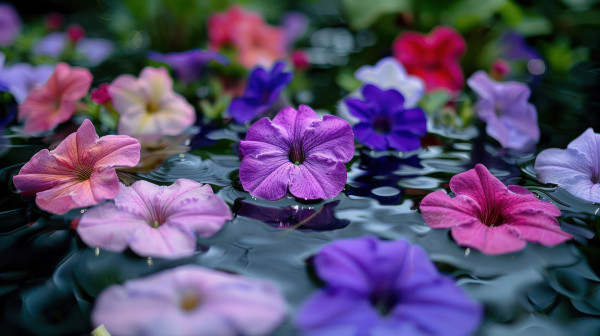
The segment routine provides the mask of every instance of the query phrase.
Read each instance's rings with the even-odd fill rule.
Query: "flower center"
[[[159,104],[156,103],[152,101],[147,102],[146,111],[151,114],[159,110]]]
[[[373,123],[373,127],[376,132],[379,133],[388,134],[391,130],[391,125],[390,118],[387,116],[376,116],[374,119]]]
[[[200,305],[201,301],[200,295],[193,291],[191,291],[184,293],[179,303],[179,307],[185,311],[191,311],[195,309]]]
[[[76,176],[77,180],[81,182],[86,181],[90,179],[93,171],[93,167],[83,166],[83,165],[75,168],[76,172]]]
[[[496,116],[497,117],[501,117],[503,114],[503,108],[502,104],[498,103],[495,103],[494,106],[494,112]]]
[[[291,148],[288,156],[290,161],[297,165],[299,165],[303,163],[305,159],[305,157],[303,149],[301,144],[294,144]]]
[[[478,219],[484,224],[489,227],[499,226],[505,223],[506,219],[502,210],[502,209],[494,205],[490,207],[486,207],[478,216]]]
[[[390,291],[374,291],[370,297],[370,302],[375,309],[383,316],[388,315],[394,308],[398,301],[396,295]]]

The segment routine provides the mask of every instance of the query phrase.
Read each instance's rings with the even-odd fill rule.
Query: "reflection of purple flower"
[[[20,31],[21,27],[21,23],[19,15],[12,5],[4,3],[0,3],[0,47],[5,47],[9,46],[13,43]]]
[[[306,199],[323,199],[337,196],[345,186],[347,175],[345,163],[354,156],[354,138],[350,125],[343,119],[326,114],[321,120],[309,106],[301,105],[298,110],[289,107],[281,110],[272,121],[267,118],[263,118],[254,123],[248,130],[245,141],[240,142],[240,150],[243,156],[239,171],[239,175],[243,188],[253,196],[271,200],[277,200],[283,198],[289,190],[292,195]]]
[[[23,103],[32,88],[39,86],[46,82],[54,70],[54,66],[48,65],[40,65],[36,67],[26,63],[19,63],[6,67],[0,69],[0,81],[6,85],[8,91],[14,96],[16,101],[20,104]]]
[[[286,313],[286,303],[278,288],[269,282],[240,276],[192,265],[185,265],[140,279],[130,280],[121,285],[113,285],[102,292],[97,299],[92,315],[92,319],[95,325],[105,325],[109,333],[117,335],[268,335],[284,320]]]
[[[87,62],[91,65],[95,65],[99,64],[114,52],[114,44],[109,40],[97,38],[80,38],[75,45],[75,51],[76,53],[84,56]],[[60,57],[70,40],[66,33],[54,32],[42,38],[33,48],[33,54],[40,55],[56,58]]]
[[[364,100],[351,98],[345,101],[351,113],[361,121],[353,127],[356,139],[375,150],[386,150],[390,147],[405,152],[420,148],[420,138],[424,136],[427,131],[426,118],[425,114],[421,108],[404,108],[404,98],[402,94],[394,90],[383,91],[376,86],[368,84],[362,90]]]
[[[309,298],[300,309],[296,317],[296,323],[305,335],[465,335],[470,334],[478,327],[482,314],[482,308],[454,283],[452,279],[439,273],[422,248],[402,240],[391,242],[383,242],[371,237],[339,240],[323,248],[314,258],[314,265],[319,278],[326,282],[326,287]]]
[[[188,50],[188,51],[163,54],[156,52],[148,52],[148,58],[155,61],[164,63],[170,66],[174,71],[179,80],[186,83],[194,82],[200,78],[204,69],[209,61],[213,60],[223,65],[227,65],[230,61],[225,56],[218,52],[214,51],[203,51],[199,49]]]
[[[282,91],[290,82],[292,78],[292,73],[284,72],[285,62],[277,62],[272,68],[270,72],[258,66],[251,72],[244,95],[233,99],[229,107],[228,112],[239,124],[253,119],[266,111],[277,99]]]
[[[533,47],[529,46],[524,38],[519,34],[515,32],[508,32],[502,36],[501,41],[501,47],[503,54],[503,58],[510,59],[525,59],[523,60],[537,59],[541,58],[538,52]]]
[[[600,203],[600,134],[594,132],[593,128],[588,128],[584,133],[570,143],[565,150],[553,148],[542,151],[537,157],[535,163],[535,170],[541,183],[553,183],[565,189],[574,195],[583,199],[596,203]]]
[[[539,140],[540,132],[537,122],[537,112],[535,106],[529,103],[530,90],[528,86],[522,83],[512,81],[506,82],[497,82],[493,80],[483,71],[478,71],[467,80],[468,86],[480,96],[477,105],[479,118],[487,123],[486,130],[487,134],[497,140],[505,148],[510,148],[518,150],[528,150]]]
[[[303,231],[327,231],[340,229],[345,227],[351,222],[348,220],[341,220],[335,217],[335,208],[340,202],[339,200],[327,203],[317,209],[313,207],[307,208],[300,208],[298,205],[279,208],[275,208],[257,205],[250,202],[246,202],[241,199],[237,199],[233,206],[233,211],[239,216],[243,216],[262,221],[273,227],[280,228],[294,228]]]

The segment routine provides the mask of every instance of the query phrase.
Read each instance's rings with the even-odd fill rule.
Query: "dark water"
[[[169,184],[178,178],[184,177],[210,184],[232,208],[236,216],[214,237],[199,240],[198,253],[186,259],[170,260],[141,258],[131,252],[113,253],[85,246],[72,228],[72,220],[81,213],[74,211],[64,216],[52,216],[37,209],[31,200],[24,200],[15,193],[10,181],[21,165],[4,168],[0,173],[2,189],[0,211],[0,288],[2,320],[0,327],[2,335],[70,335],[87,334],[94,328],[89,319],[95,298],[105,287],[183,264],[195,264],[273,281],[282,289],[289,304],[289,318],[274,335],[296,335],[291,319],[299,304],[318,288],[318,282],[308,265],[310,258],[324,245],[337,239],[373,235],[392,240],[403,239],[423,246],[441,271],[453,276],[460,286],[485,305],[486,315],[478,335],[565,335],[577,330],[578,335],[600,335],[600,279],[596,274],[600,265],[596,234],[599,224],[595,216],[599,207],[584,203],[553,187],[539,185],[532,170],[533,155],[504,152],[480,137],[471,142],[467,140],[450,140],[448,145],[431,146],[411,156],[390,153],[376,154],[360,149],[349,164],[348,182],[344,192],[334,199],[310,203],[289,197],[275,203],[252,198],[241,189],[237,175],[240,160],[236,154],[235,130],[210,132],[204,144],[188,153],[169,158],[159,169],[149,173],[130,175],[134,179],[145,179],[158,184]],[[418,209],[419,202],[430,191],[445,187],[452,176],[473,167],[477,163],[483,163],[506,184],[525,185],[542,198],[556,203],[564,213],[560,220],[564,230],[576,236],[574,241],[551,248],[529,243],[521,252],[491,257],[457,245],[446,230],[434,230],[425,225]]]

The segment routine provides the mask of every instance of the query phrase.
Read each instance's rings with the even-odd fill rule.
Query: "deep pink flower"
[[[95,102],[99,104],[103,104],[111,100],[110,95],[108,89],[110,84],[104,83],[97,88],[91,91],[91,99]]]
[[[138,78],[128,75],[121,75],[112,82],[108,89],[114,108],[120,115],[118,133],[136,136],[171,135],[180,135],[196,121],[194,108],[180,95],[174,92],[172,80],[165,68],[159,68],[145,67]]]
[[[527,189],[520,186],[512,185],[507,187],[490,173],[485,166],[478,164],[474,169],[455,175],[450,181],[450,188],[457,197],[451,198],[442,190],[436,191],[426,196],[422,201],[420,207],[425,223],[434,228],[450,228],[452,235],[459,245],[475,248],[487,254],[499,254],[513,252],[523,249],[526,245],[526,241],[535,242],[548,246],[560,244],[572,238],[572,236],[562,231],[555,217],[560,216],[560,211],[554,204],[541,201]]]
[[[36,203],[41,209],[58,214],[63,214],[72,209],[91,206],[105,200],[115,197],[119,189],[119,183],[114,166],[135,166],[140,158],[140,145],[137,140],[128,136],[121,136],[109,135],[99,138],[91,121],[86,119],[76,132],[68,136],[52,152],[45,149],[35,154],[21,169],[18,175],[13,178],[15,186],[23,195],[36,196]]]
[[[90,246],[97,247],[119,252],[125,250],[128,246],[139,255],[146,256],[174,258],[194,254],[197,240],[196,235],[204,237],[211,236],[220,230],[227,220],[232,218],[228,207],[223,200],[214,194],[210,186],[186,179],[179,179],[169,187],[156,185],[146,181],[137,181],[130,188],[120,184],[119,194],[114,198],[114,202],[105,203],[86,212],[78,225],[77,230],[83,241]]]
[[[296,50],[292,52],[291,57],[292,62],[295,69],[300,70],[305,70],[310,67],[310,61],[308,53],[302,50]]]
[[[113,285],[102,292],[97,299],[92,314],[92,320],[96,326],[103,324],[112,335],[156,335],[235,336],[239,335],[256,336],[271,334],[283,321],[286,315],[286,302],[278,288],[270,282],[227,273],[192,265],[182,266],[140,279],[130,280],[121,285]]]
[[[463,54],[466,48],[465,42],[458,32],[448,27],[437,27],[428,35],[424,35],[414,32],[405,32],[395,40],[392,47],[395,56],[405,67],[408,73],[419,76],[425,81],[428,92],[437,89],[446,89],[452,93],[456,93],[462,89],[464,85],[464,78],[462,70],[458,61]]]
[[[42,86],[33,88],[23,103],[19,107],[18,119],[25,119],[24,130],[30,132],[39,132],[51,130],[59,124],[70,119],[76,108],[76,102],[87,94],[92,82],[92,75],[86,68],[72,67],[65,63],[59,63],[46,83]]]
[[[244,189],[254,196],[269,200],[277,200],[283,198],[288,192],[297,197],[307,199],[323,199],[336,197],[346,185],[347,173],[345,165],[354,155],[354,136],[350,125],[344,119],[326,114],[321,120],[309,106],[300,105],[297,111],[290,107],[282,109],[272,121],[265,117],[254,123],[248,130],[245,141],[240,141],[240,150],[243,156],[239,171],[240,180]]]
[[[276,27],[272,27],[267,24],[259,13],[242,9],[240,6],[233,6],[228,11],[211,15],[208,21],[208,30],[211,49],[218,50],[229,43],[236,49],[240,63],[246,67],[251,68],[258,65],[265,67],[269,67],[276,61],[285,57],[286,53],[286,43],[283,29]]]
[[[85,36],[85,31],[81,26],[76,24],[71,24],[67,29],[67,35],[71,43],[75,44]]]

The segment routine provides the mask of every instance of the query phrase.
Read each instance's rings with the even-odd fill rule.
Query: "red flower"
[[[441,88],[449,90],[452,93],[456,93],[462,89],[464,85],[464,77],[458,60],[463,55],[466,48],[465,40],[454,30],[448,27],[437,27],[428,35],[424,35],[414,32],[407,32],[398,37],[393,44],[393,49],[394,55],[405,67],[408,73],[419,76],[425,81],[427,91],[430,91]]]

